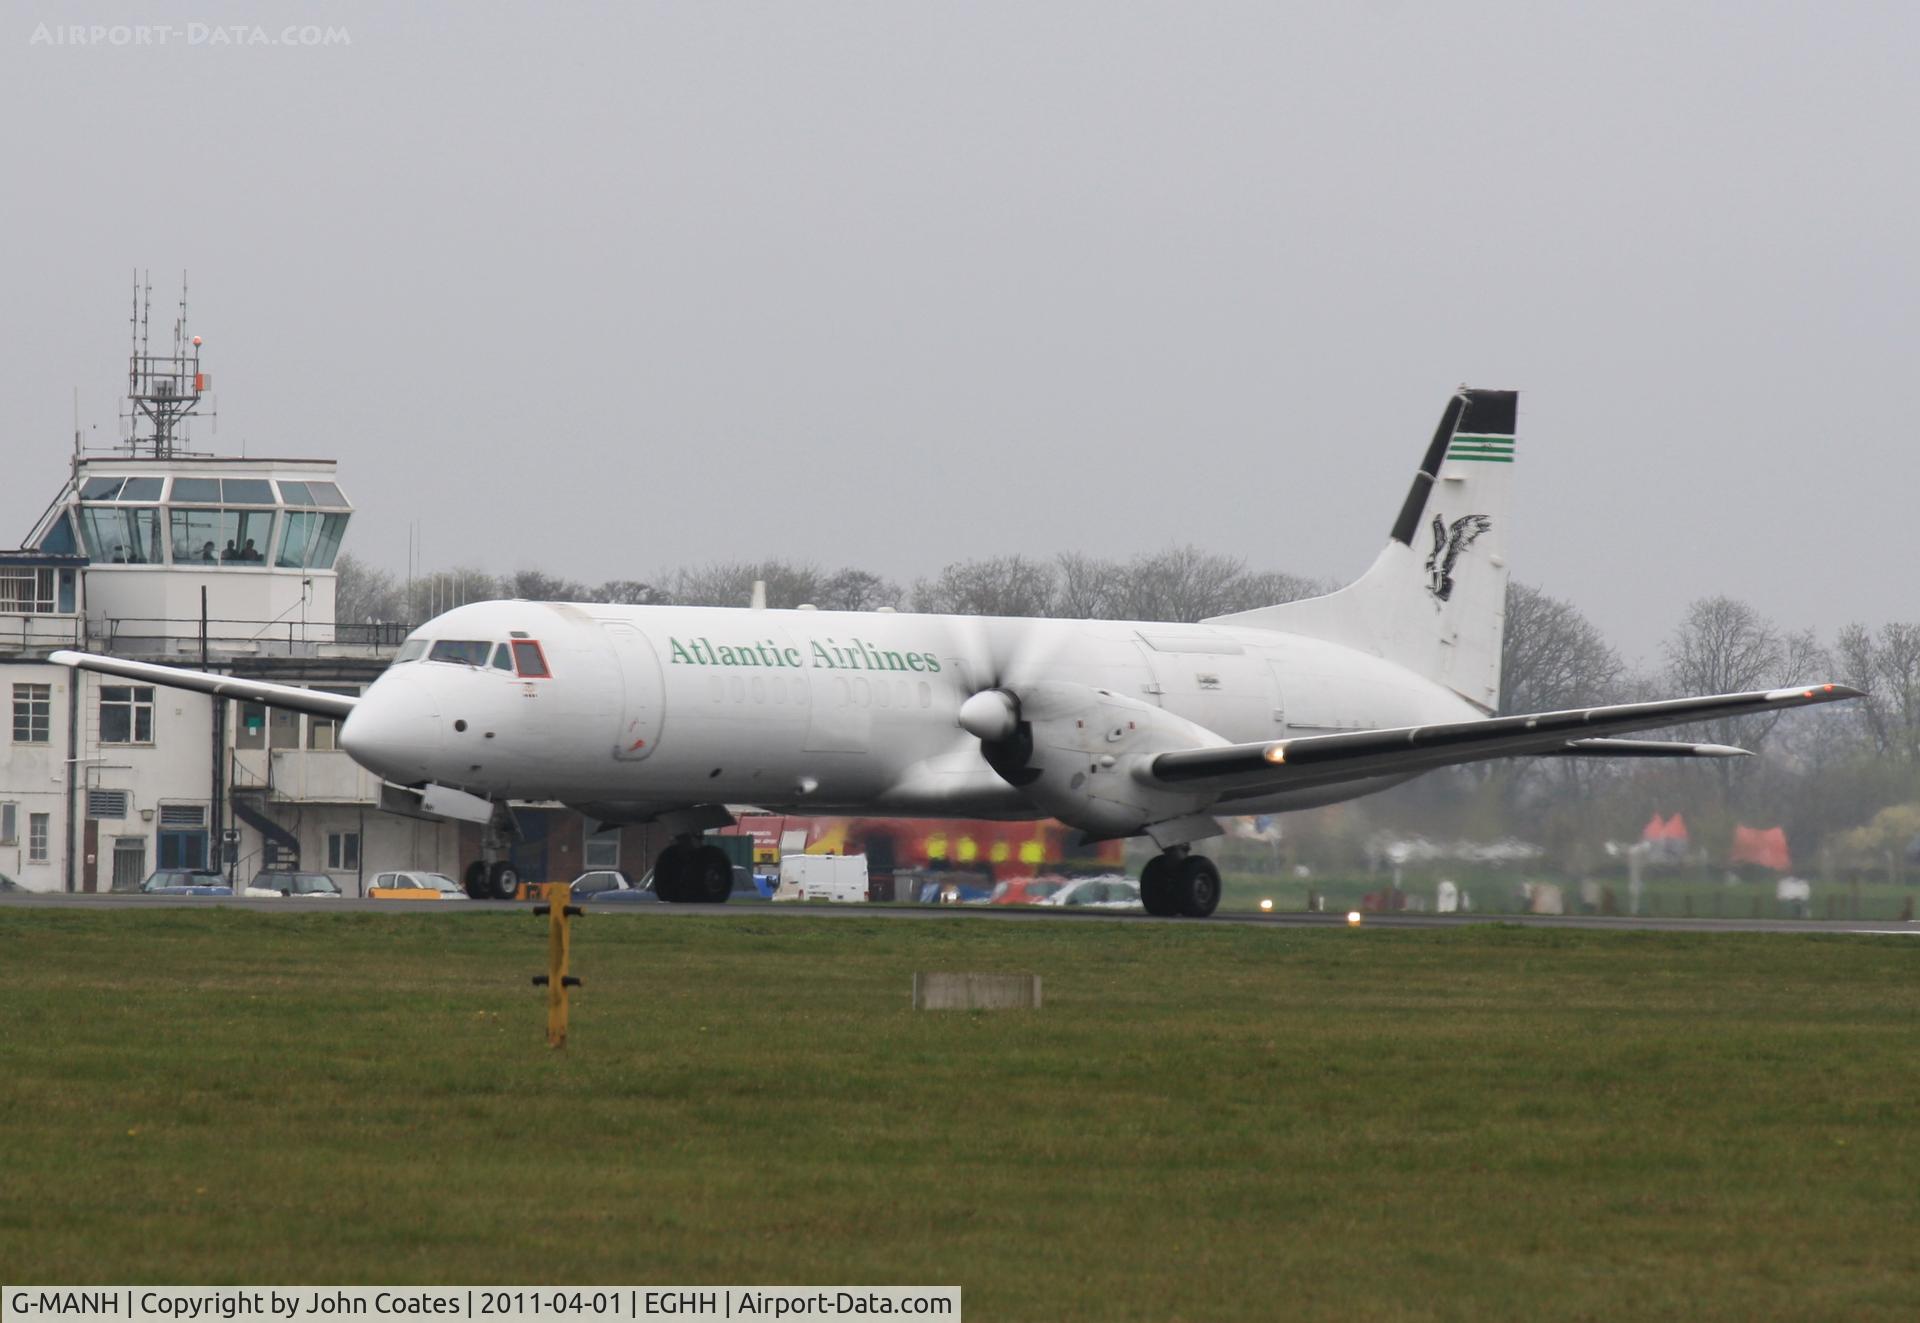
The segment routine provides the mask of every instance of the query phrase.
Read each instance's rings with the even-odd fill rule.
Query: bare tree
[[[1854,714],[1878,756],[1894,758],[1910,765],[1920,764],[1920,624],[1894,622],[1883,625],[1877,633],[1857,623],[1841,629],[1835,644],[1834,659],[1840,679],[1862,690],[1868,697],[1853,706]]]
[[[1253,609],[1328,594],[1340,585],[1280,571],[1268,571],[1242,574],[1233,584],[1223,613]]]
[[[902,591],[897,584],[866,571],[849,568],[837,572],[821,583],[815,604],[825,610],[868,611],[883,607],[897,607],[902,599]]]
[[[1539,712],[1617,701],[1624,668],[1621,659],[1596,628],[1576,607],[1531,585],[1513,582],[1507,588],[1501,666],[1502,710],[1507,713]]]
[[[467,603],[497,599],[504,595],[501,582],[485,571],[470,567],[457,567],[416,578],[412,583],[408,608],[410,620],[420,621]]]
[[[1239,605],[1235,589],[1246,574],[1244,562],[1187,545],[1137,557],[1128,567],[1129,597],[1126,615],[1132,619],[1194,622],[1227,612]]]
[[[522,569],[503,581],[501,587],[513,598],[531,601],[582,601],[588,598],[589,590],[579,583],[550,575],[538,570]]]
[[[934,581],[918,580],[912,593],[915,610],[938,613],[1010,616],[1043,616],[1052,614],[1057,587],[1055,572],[1049,565],[1017,555],[949,564]]]
[[[824,579],[816,566],[773,560],[754,562],[719,562],[695,569],[678,569],[668,581],[667,595],[674,604],[746,607],[751,602],[753,584],[757,581],[766,583],[768,607],[790,608],[817,602]]]
[[[1722,595],[1693,601],[1667,643],[1668,677],[1675,690],[1683,694],[1723,694],[1770,687],[1812,678],[1812,672],[1825,658],[1811,631],[1784,632],[1746,603]],[[1758,749],[1780,720],[1777,715],[1708,721],[1691,728],[1703,739]]]
[[[1250,573],[1240,561],[1186,546],[1139,556],[1124,564],[1077,553],[1066,553],[1056,558],[1058,589],[1053,608],[1056,615],[1073,618],[1193,621],[1315,595],[1327,590],[1317,582],[1284,572]]]
[[[404,585],[398,583],[390,572],[371,567],[350,554],[341,554],[335,562],[336,586],[335,620],[341,624],[358,624],[401,621],[406,618]]]
[[[634,580],[608,580],[590,591],[587,600],[598,603],[625,605],[655,605],[664,602],[664,594],[651,583]]]
[[[1125,616],[1130,595],[1127,569],[1116,562],[1079,553],[1063,553],[1055,559],[1057,591],[1052,606],[1059,617],[1075,619],[1117,619]]]

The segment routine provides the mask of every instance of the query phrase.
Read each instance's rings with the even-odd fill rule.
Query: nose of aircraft
[[[433,685],[409,667],[382,675],[357,702],[340,732],[341,746],[357,763],[396,783],[407,784],[430,778],[441,738],[438,704]]]

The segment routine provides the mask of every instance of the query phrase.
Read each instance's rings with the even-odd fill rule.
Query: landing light
[[[1357,927],[1361,925],[1362,921],[1362,914],[1358,911],[1349,911],[1346,917],[1346,921],[1349,927]]]
[[[1264,912],[1273,910],[1273,901],[1269,898],[1263,898],[1259,903],[1259,908]]]
[[[1275,764],[1284,764],[1286,753],[1284,744],[1274,744],[1267,747],[1264,753],[1264,758],[1269,762]]]

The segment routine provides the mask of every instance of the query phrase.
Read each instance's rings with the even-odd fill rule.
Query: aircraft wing
[[[1239,792],[1266,792],[1425,771],[1453,764],[1517,755],[1725,757],[1744,752],[1727,746],[1678,744],[1604,738],[1614,734],[1766,712],[1863,696],[1860,691],[1843,685],[1818,685],[1541,713],[1446,724],[1363,731],[1168,752],[1154,758],[1145,771],[1152,782],[1192,789],[1218,789],[1224,798]]]
[[[50,654],[48,660],[54,663],[134,681],[196,691],[341,720],[355,707],[356,697],[318,692],[303,688],[68,650],[58,650]]]

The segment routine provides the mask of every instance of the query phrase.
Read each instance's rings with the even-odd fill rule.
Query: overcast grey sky
[[[217,450],[335,457],[359,510],[348,549],[404,569],[408,523],[420,521],[429,563],[540,568],[596,582],[705,560],[781,556],[911,577],[987,553],[1131,553],[1185,540],[1303,575],[1357,574],[1380,545],[1446,393],[1459,382],[1523,390],[1514,573],[1574,601],[1631,654],[1651,657],[1689,598],[1729,592],[1793,626],[1916,618],[1915,448],[1920,7],[1903,4],[471,4],[136,7],[86,1],[11,7],[0,28],[6,272],[4,537],[17,542],[62,479],[76,385],[84,424],[110,434],[123,381],[131,270],[148,266],[168,317],[183,266],[218,394]],[[73,40],[69,24],[168,24],[165,45]],[[346,44],[285,45],[290,22],[344,30]]]

